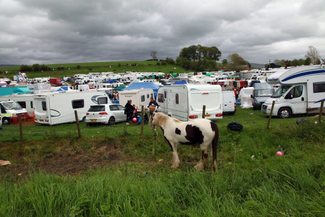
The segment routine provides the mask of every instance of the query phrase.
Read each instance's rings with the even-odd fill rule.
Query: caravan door
[[[299,114],[306,113],[307,111],[307,105],[306,90],[306,86],[303,84],[299,84],[301,85],[296,85],[291,88],[284,97],[285,99],[292,109],[292,113],[295,114]]]
[[[186,86],[181,86],[176,88],[172,88],[167,91],[167,100],[168,98],[167,107],[168,115],[182,121],[188,121],[189,117],[188,116],[189,112],[188,107],[188,95]]]

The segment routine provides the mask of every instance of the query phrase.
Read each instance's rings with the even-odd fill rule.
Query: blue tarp
[[[158,89],[159,87],[155,84],[152,82],[134,82],[132,83],[127,87],[122,90],[122,91],[127,90],[142,89],[140,88],[147,89],[153,89],[153,90],[155,97],[155,99],[158,91]]]
[[[188,83],[184,80],[179,80],[181,81],[176,81],[175,80],[174,85],[181,85],[186,84]]]
[[[117,83],[117,81],[113,79],[111,79],[106,82],[107,83]]]
[[[1,87],[0,90],[0,96],[16,94],[23,94],[32,93],[32,92],[28,87],[24,86],[21,86],[17,87]]]

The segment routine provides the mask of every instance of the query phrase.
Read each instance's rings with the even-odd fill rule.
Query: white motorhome
[[[325,71],[324,66],[319,65],[317,66],[304,66],[292,68],[285,71],[277,72],[268,77],[268,83],[273,84],[281,84],[281,87],[269,98],[265,102],[262,106],[262,112],[269,115],[272,107],[272,102],[275,101],[274,108],[271,116],[277,116],[281,118],[288,118],[296,114],[309,114],[318,113],[320,110],[320,102],[325,99]]]
[[[12,95],[8,95],[0,96],[0,101],[8,101],[6,100],[16,101],[22,108],[27,110],[29,120],[34,118],[34,105],[33,107],[34,94],[14,94]]]
[[[128,100],[132,100],[132,104],[135,104],[140,110],[142,105],[143,105],[145,109],[148,105],[151,97],[154,97],[154,94],[153,89],[147,89],[141,88],[143,89],[139,89],[129,90],[119,91],[119,103],[124,106],[127,102]]]
[[[86,114],[91,105],[102,104],[110,104],[109,100],[106,93],[93,90],[77,92],[58,92],[54,93],[42,94],[35,95],[34,99],[35,117],[35,122],[41,124],[52,125],[75,122],[75,115],[74,111],[77,111],[79,121],[84,121],[86,117]]]
[[[22,108],[16,101],[3,100],[5,101],[0,101],[0,105],[2,121],[3,124],[9,124],[13,122],[19,123],[18,122],[18,114],[20,114],[23,121],[26,121],[28,117],[28,115],[26,109]]]
[[[223,103],[222,91],[220,85],[193,84],[187,84],[183,85],[163,86],[158,89],[157,99],[160,109],[160,111],[170,116],[178,119],[182,121],[186,121],[191,120],[202,117],[203,110],[203,106],[206,106],[205,114],[205,118],[212,120],[222,119],[223,115],[223,108],[222,101]]]

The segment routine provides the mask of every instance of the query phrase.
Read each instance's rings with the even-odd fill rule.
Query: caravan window
[[[151,95],[147,94],[147,98],[151,97],[149,96]]]
[[[167,98],[167,91],[164,91],[164,98]]]
[[[325,83],[323,82],[321,83],[314,83],[313,86],[313,91],[314,93],[318,93],[325,92]]]
[[[72,103],[72,108],[74,109],[83,108],[84,106],[84,100],[82,99],[78,100],[73,100]]]
[[[141,95],[141,102],[144,102],[145,100],[145,95]]]
[[[164,95],[161,93],[159,93],[158,96],[158,102],[163,103],[164,101]]]
[[[46,101],[42,101],[42,110],[45,111],[47,110]]]
[[[26,108],[26,102],[24,101],[17,101],[20,105],[22,108]]]
[[[178,104],[179,104],[179,96],[178,92],[175,96],[175,103]]]
[[[99,104],[107,104],[108,102],[107,97],[100,97],[97,99],[98,103]]]
[[[33,108],[34,108],[33,105],[33,101],[30,102],[30,107]]]

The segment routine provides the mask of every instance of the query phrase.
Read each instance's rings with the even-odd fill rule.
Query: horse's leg
[[[205,168],[208,160],[208,155],[207,150],[203,150],[201,151],[202,155],[201,153],[201,158],[198,164],[194,166],[194,169],[199,170],[201,170]]]

